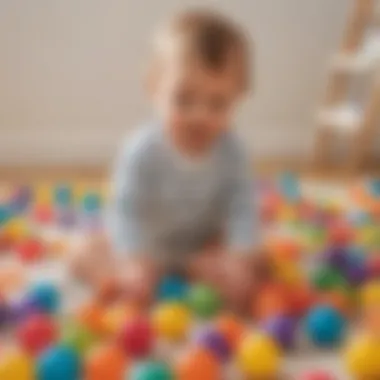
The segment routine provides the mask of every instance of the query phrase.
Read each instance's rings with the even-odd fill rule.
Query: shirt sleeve
[[[130,255],[143,253],[144,247],[143,235],[141,219],[142,217],[142,210],[143,194],[145,178],[142,147],[134,142],[131,144],[126,144],[122,150],[116,162],[113,173],[111,195],[111,200],[109,205],[107,225],[112,245],[116,254],[125,254]]]
[[[228,195],[229,199],[227,211],[226,237],[227,241],[227,247],[230,251],[235,252],[247,253],[252,251],[259,243],[259,225],[257,207],[255,196],[255,187],[253,179],[252,170],[249,161],[245,155],[242,153],[239,154],[231,168],[230,179],[230,191]]]

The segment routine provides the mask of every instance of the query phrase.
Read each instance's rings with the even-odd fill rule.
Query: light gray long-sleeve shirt
[[[254,202],[253,181],[251,177],[251,166],[238,140],[229,132],[222,135],[207,154],[196,160],[184,156],[172,145],[164,129],[158,124],[152,124],[141,129],[128,139],[123,147],[115,167],[112,197],[108,217],[109,232],[116,251],[127,254],[149,254],[174,256],[191,254],[202,250],[208,242],[217,235],[222,236],[225,248],[234,252],[250,251],[257,242],[258,222]]]

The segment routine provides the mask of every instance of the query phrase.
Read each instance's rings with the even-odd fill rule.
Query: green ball
[[[221,308],[222,302],[220,295],[213,288],[206,285],[201,284],[197,284],[190,287],[187,296],[187,301],[188,305],[195,315],[202,318],[210,318],[216,315]]]
[[[98,339],[96,335],[89,329],[85,326],[79,323],[71,322],[66,324],[63,328],[61,340],[64,345],[74,350],[80,355],[84,355],[97,343]]]
[[[318,268],[314,274],[312,281],[316,289],[323,291],[333,290],[338,289],[342,290],[347,291],[349,290],[349,286],[346,280],[342,274],[336,269],[325,265]]]
[[[126,373],[125,380],[173,380],[174,377],[170,369],[166,364],[159,362],[147,362],[136,365],[132,370],[131,373]]]

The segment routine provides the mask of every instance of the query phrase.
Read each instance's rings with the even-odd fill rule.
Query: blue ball
[[[179,276],[174,275],[170,275],[164,277],[159,284],[157,291],[157,298],[160,300],[170,300],[179,301],[184,299],[187,293],[188,287],[188,283],[184,279]]]
[[[59,185],[59,186],[55,188],[54,194],[54,198],[55,202],[58,206],[65,207],[69,206],[71,204],[72,200],[72,192],[69,186],[67,185]]]
[[[36,376],[37,380],[80,380],[82,375],[82,370],[80,360],[77,354],[72,350],[64,346],[55,346],[46,351],[38,358],[36,368]]]
[[[380,197],[380,178],[376,178],[369,181],[368,186],[371,194],[375,197]]]
[[[305,318],[305,331],[311,342],[320,347],[333,347],[339,344],[344,337],[346,329],[346,321],[342,315],[334,308],[327,306],[316,306],[315,308],[311,309]]]
[[[9,207],[8,207],[4,205],[0,205],[0,226],[5,224],[6,223],[11,219],[12,215],[11,211],[10,211]]]
[[[44,312],[50,314],[57,312],[60,306],[61,297],[59,291],[55,285],[47,282],[42,282],[44,283],[39,283],[35,285],[31,288],[27,294],[27,298],[39,309]]]
[[[170,369],[166,364],[158,362],[144,362],[146,363],[141,363],[137,365],[132,369],[131,373],[126,374],[125,380],[173,380],[174,377]]]
[[[95,212],[99,210],[100,209],[101,201],[100,196],[95,193],[91,192],[86,194],[83,198],[82,202],[83,208],[85,212]]]
[[[286,172],[281,175],[279,181],[279,185],[281,192],[288,201],[293,202],[297,202],[300,198],[301,197],[299,184],[298,179],[294,174],[290,172]]]

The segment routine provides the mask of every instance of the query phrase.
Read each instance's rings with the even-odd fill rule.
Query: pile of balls
[[[49,253],[62,253],[64,244],[62,240],[58,242],[47,240],[41,231],[47,226],[56,226],[63,230],[82,228],[99,229],[102,225],[102,212],[103,192],[90,186],[84,186],[78,190],[73,186],[59,183],[50,185],[45,184],[34,186],[18,186],[10,189],[7,195],[0,200],[0,252],[15,252],[23,262],[28,263],[43,259]]]

